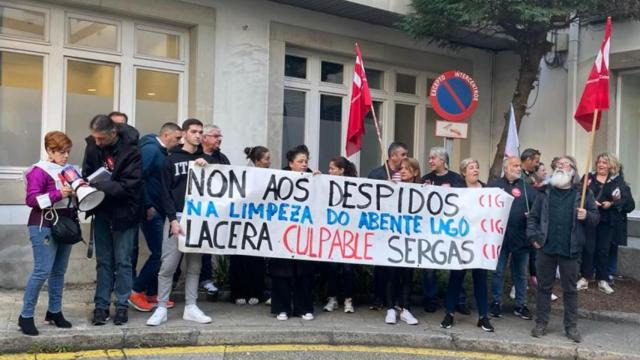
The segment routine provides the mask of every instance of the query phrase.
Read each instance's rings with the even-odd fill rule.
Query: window
[[[437,120],[443,120],[432,108],[428,107],[426,109],[426,123],[425,130],[424,134],[425,138],[424,154],[429,154],[430,148],[437,146],[444,146],[444,139],[441,137],[435,137],[435,125]],[[457,165],[450,168],[453,170],[457,169]],[[453,163],[449,165],[454,165]]]
[[[631,73],[622,73],[619,79],[621,97],[619,133],[618,150],[621,162],[624,168],[624,173],[625,181],[630,185],[633,196],[637,199],[638,194],[640,194],[640,157],[636,154],[640,153],[640,143],[637,141],[640,136],[640,108],[637,101],[640,97],[640,72],[633,72]]]
[[[396,76],[396,92],[400,93],[411,94],[416,94],[416,77],[412,75],[401,74],[399,72]]]
[[[366,73],[367,79],[370,89],[377,89],[381,90],[384,89],[384,72],[379,70],[371,69],[366,69]]]
[[[118,107],[116,103],[115,84],[117,72],[116,66],[112,64],[67,59],[67,76],[65,118],[65,131],[75,145],[68,163],[81,165],[83,156],[84,139],[88,134],[89,121],[97,114],[107,114]]]
[[[343,84],[343,65],[341,64],[323,61],[321,65],[321,81],[326,82],[338,84]]]
[[[153,133],[157,133],[162,125],[167,122],[180,122],[178,111],[179,93],[179,74],[145,69],[136,69],[136,90],[135,119],[136,127],[141,134]]]
[[[46,40],[46,30],[47,18],[46,13],[38,11],[17,8],[4,6],[0,6],[0,34],[18,37],[42,40]]]
[[[67,44],[83,47],[101,49],[115,51],[119,51],[118,36],[118,26],[108,23],[82,19],[71,17],[68,19]]]
[[[378,141],[376,129],[373,121],[373,115],[370,111],[365,118],[365,133],[362,140],[362,148],[360,154],[360,176],[367,176],[370,171],[381,165],[381,149]],[[381,117],[381,111],[382,103],[379,101],[374,101],[373,106],[377,117]],[[378,119],[379,127],[383,126]]]
[[[290,55],[285,55],[285,76],[289,77],[306,79],[306,58]]]
[[[177,60],[181,60],[180,47],[180,36],[176,34],[172,34],[159,31],[155,31],[138,28],[136,31],[136,54],[160,58],[165,58]]]
[[[5,51],[0,51],[0,144],[0,167],[26,167],[38,161],[41,153],[40,148],[43,87],[43,57],[39,56]]]
[[[320,144],[323,144],[319,148],[319,164],[318,169],[324,173],[328,173],[328,165],[331,158],[338,156],[341,152],[340,146],[341,142],[342,124],[342,97],[322,94],[320,100]]]
[[[395,141],[403,142],[409,147],[409,156],[412,157],[414,152],[414,142],[415,120],[415,105],[397,104],[395,106],[395,124],[394,129]]]
[[[305,143],[305,110],[306,96],[305,92],[293,90],[285,89],[284,94],[284,105],[283,130],[282,165],[285,166],[288,164],[286,157],[286,152],[294,146]]]

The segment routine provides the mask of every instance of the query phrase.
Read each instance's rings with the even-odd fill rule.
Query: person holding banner
[[[578,344],[582,338],[577,328],[578,308],[578,292],[576,286],[578,280],[579,260],[585,241],[585,236],[589,226],[596,226],[600,217],[592,192],[588,190],[583,208],[579,185],[573,181],[576,170],[576,166],[572,159],[566,156],[558,159],[547,190],[538,194],[534,202],[527,220],[526,236],[529,242],[538,250],[537,259],[538,281],[536,311],[536,324],[530,333],[534,337],[540,337],[546,334],[551,308],[551,292],[556,276],[556,268],[559,268],[564,304],[564,327],[566,336]]]
[[[381,180],[400,181],[399,173],[401,161],[408,156],[408,146],[401,142],[394,142],[389,145],[387,153],[388,159],[384,164],[374,169],[369,174],[367,178]],[[385,294],[386,278],[385,267],[374,266],[373,271],[373,282],[374,286],[373,303],[370,307],[371,310],[382,310],[386,304],[384,304]]]
[[[178,236],[185,233],[179,221],[183,210],[188,179],[189,162],[193,161],[198,166],[204,166],[212,161],[211,157],[203,153],[200,147],[203,129],[203,123],[197,119],[187,119],[182,123],[183,139],[184,143],[173,148],[165,161],[162,182],[162,207],[168,219],[165,225],[165,236],[162,246],[161,265],[158,276],[158,289],[157,308],[148,320],[146,324],[150,326],[157,326],[167,321],[167,305],[172,287],[173,276],[183,256],[178,247]],[[198,253],[184,253],[184,259],[186,266],[185,295],[185,306],[182,319],[203,324],[209,323],[213,320],[201,311],[196,304],[202,255]]]
[[[299,316],[304,320],[314,320],[314,314],[312,294],[312,279],[314,266],[311,262],[299,260],[281,259],[271,259],[269,263],[269,268],[272,279],[271,313],[276,315],[276,319],[282,321],[288,320],[289,316]],[[288,170],[298,172],[310,172],[308,166],[309,152],[306,145],[298,145],[287,152],[286,156],[288,163],[284,170]]]
[[[344,313],[354,313],[355,311],[353,304],[354,286],[355,279],[354,276],[354,265],[350,264],[336,263],[331,262],[323,264],[326,270],[327,284],[327,293],[328,299],[327,303],[323,309],[324,311],[331,312],[338,309],[337,293],[338,287],[338,280],[341,279],[344,293]],[[329,165],[329,175],[351,177],[358,177],[357,170],[354,164],[344,157],[338,156],[330,160]]]
[[[27,225],[33,253],[33,269],[26,286],[23,298],[23,304],[18,321],[19,327],[24,334],[34,336],[39,334],[34,321],[34,313],[40,291],[46,280],[48,284],[49,300],[45,320],[60,328],[69,328],[73,325],[65,319],[62,313],[62,298],[64,286],[64,277],[68,263],[72,245],[59,243],[52,239],[51,229],[58,216],[72,216],[73,209],[66,209],[73,195],[73,191],[69,184],[61,182],[59,175],[68,160],[72,144],[71,139],[61,131],[51,131],[44,136],[44,145],[48,156],[47,160],[38,162],[25,172],[26,198],[26,203],[31,209]]]
[[[491,314],[495,317],[502,317],[502,298],[504,282],[504,272],[511,257],[511,266],[512,280],[516,290],[514,315],[526,320],[532,320],[531,313],[526,305],[527,299],[527,272],[529,256],[531,245],[527,240],[526,235],[527,218],[530,205],[535,199],[537,191],[522,179],[521,160],[516,155],[504,159],[503,166],[504,176],[490,183],[487,187],[496,187],[503,190],[514,198],[511,208],[502,246],[499,257],[497,266],[492,278],[492,291],[493,301],[491,307]]]
[[[464,187],[465,183],[461,176],[457,173],[449,170],[449,155],[444,147],[432,147],[430,150],[428,163],[432,171],[421,178],[424,184],[447,187]],[[438,309],[437,286],[437,271],[432,269],[428,269],[423,272],[424,311],[429,312],[434,312]],[[460,295],[455,310],[465,315],[471,314],[467,304],[466,294],[464,287],[460,291]]]
[[[472,274],[475,298],[479,316],[477,326],[487,332],[494,332],[494,328],[487,317],[488,307],[487,271],[484,269],[472,269]],[[460,293],[463,289],[466,270],[451,270],[445,299],[446,315],[441,323],[441,327],[446,329],[451,328],[454,322],[454,315],[456,306],[459,299]],[[481,188],[486,185],[479,180],[479,162],[472,158],[467,158],[461,161],[460,168],[465,184],[463,187],[472,188]]]
[[[394,325],[397,321],[397,316],[395,306],[397,300],[400,310],[400,319],[410,325],[417,325],[418,321],[410,311],[410,301],[414,269],[407,267],[386,267],[386,302],[388,307],[385,319],[385,323]],[[418,161],[413,158],[406,158],[401,161],[399,174],[401,182],[414,183],[420,183],[420,166]]]

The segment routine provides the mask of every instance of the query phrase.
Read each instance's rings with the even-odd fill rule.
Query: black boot
[[[39,334],[38,330],[35,326],[33,317],[29,318],[25,318],[19,315],[19,319],[18,324],[22,332],[27,335],[35,336]]]
[[[54,313],[47,311],[46,314],[45,318],[45,322],[49,322],[49,324],[52,324],[59,328],[71,328],[72,324],[64,318],[62,312]]]

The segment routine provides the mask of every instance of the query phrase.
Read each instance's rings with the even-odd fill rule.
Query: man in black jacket
[[[537,313],[535,326],[531,333],[535,338],[545,335],[550,313],[550,295],[556,275],[556,268],[559,268],[564,304],[564,326],[566,336],[575,342],[581,342],[582,338],[577,328],[578,304],[578,292],[576,286],[579,270],[578,261],[584,246],[587,227],[595,227],[599,220],[599,214],[592,192],[587,191],[584,208],[581,203],[580,185],[574,184],[572,180],[576,171],[576,166],[572,159],[566,156],[561,158],[555,163],[556,167],[550,181],[550,185],[545,191],[538,194],[527,220],[527,238],[538,251],[537,256],[538,283],[536,303]]]
[[[91,139],[86,141],[93,146],[87,146],[82,167],[83,176],[87,177],[101,167],[105,167],[111,174],[110,179],[90,184],[105,193],[105,200],[91,213],[95,214],[94,225],[97,279],[95,297],[95,308],[92,323],[96,325],[104,325],[108,319],[112,291],[115,290],[116,300],[116,313],[113,324],[120,325],[128,321],[127,302],[132,286],[132,274],[131,255],[135,233],[142,218],[142,168],[141,157],[137,142],[124,128],[118,126],[107,115],[96,115],[90,123]]]
[[[526,320],[532,320],[531,313],[526,305],[527,299],[527,274],[529,253],[531,246],[526,237],[526,224],[528,211],[535,198],[537,192],[521,178],[521,160],[516,156],[506,158],[503,164],[504,176],[488,184],[488,187],[499,187],[514,198],[511,208],[499,257],[497,266],[492,279],[492,291],[493,301],[491,307],[491,314],[495,317],[502,317],[502,311],[501,307],[504,282],[504,274],[510,255],[511,259],[512,280],[514,284],[516,293],[514,314]]]

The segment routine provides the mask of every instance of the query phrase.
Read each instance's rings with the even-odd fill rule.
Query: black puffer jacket
[[[531,245],[526,236],[527,220],[527,213],[532,206],[538,193],[534,188],[527,184],[522,179],[518,179],[512,182],[508,181],[505,176],[489,183],[486,187],[498,187],[506,192],[514,198],[511,208],[503,242],[503,247],[514,253],[520,253],[530,251]]]

